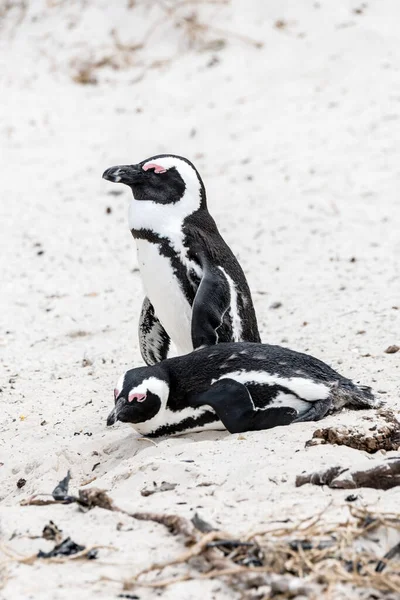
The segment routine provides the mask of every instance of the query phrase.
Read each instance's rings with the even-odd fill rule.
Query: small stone
[[[282,302],[278,301],[275,301],[277,302],[273,302],[270,306],[270,309],[277,309],[281,307],[282,306]]]
[[[84,359],[83,357],[82,363],[82,367],[85,367],[93,365],[93,363],[90,359],[85,357]]]
[[[384,352],[388,354],[392,354],[397,353],[400,349],[400,347],[396,345],[392,345],[388,347]]]
[[[353,494],[351,494],[349,495],[345,498],[346,503],[347,502],[353,502],[357,500],[358,498],[358,496]]]
[[[20,489],[25,486],[26,482],[26,479],[22,478],[20,478],[17,482],[17,488]]]

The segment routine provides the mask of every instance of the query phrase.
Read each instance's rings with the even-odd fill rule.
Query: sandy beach
[[[333,465],[382,460],[399,452],[371,454],[340,445],[304,446],[317,428],[341,425],[373,428],[377,411],[343,411],[321,421],[244,434],[208,432],[151,441],[141,438],[126,424],[105,428],[117,378],[128,368],[142,364],[136,332],[143,292],[127,218],[130,191],[100,179],[110,165],[134,163],[164,151],[185,156],[195,163],[206,185],[209,209],[245,271],[252,293],[263,341],[313,354],[356,382],[372,386],[377,398],[398,414],[400,407],[400,353],[384,353],[390,345],[400,345],[400,150],[399,5],[393,0],[371,0],[366,4],[341,0],[335,2],[242,0],[209,4],[185,3],[168,12],[157,2],[36,2],[4,7],[0,27],[0,140],[2,151],[0,350],[2,417],[0,421],[0,552],[1,600],[115,598],[124,591],[122,582],[151,564],[173,558],[185,550],[181,540],[156,523],[136,520],[123,513],[96,508],[84,513],[76,505],[20,506],[34,494],[49,494],[70,469],[70,492],[94,486],[106,490],[117,506],[129,512],[148,511],[191,518],[195,513],[222,530],[239,537],[277,520],[304,518],[328,509],[333,518],[347,518],[349,490],[307,485],[295,488],[296,475]],[[194,579],[156,590],[140,586],[129,592],[144,600],[155,598],[193,600],[247,598],[220,579]],[[51,520],[76,543],[89,547],[101,544],[97,559],[58,563],[35,560],[28,565],[17,559],[52,549],[55,543],[42,538],[42,529]],[[399,513],[400,488],[385,490],[357,488],[355,506]],[[144,496],[140,493],[166,481],[176,486],[171,490]],[[171,577],[187,572],[182,564],[163,573]],[[364,598],[355,588],[336,598]]]

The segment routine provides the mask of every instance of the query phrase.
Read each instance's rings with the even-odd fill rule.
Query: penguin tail
[[[331,396],[334,408],[339,409],[345,406],[355,409],[363,409],[378,408],[384,404],[375,398],[371,388],[367,386],[358,385],[349,380],[342,382],[335,382],[331,389]]]

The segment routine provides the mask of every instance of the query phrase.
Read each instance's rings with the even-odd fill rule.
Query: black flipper
[[[167,358],[170,345],[170,338],[155,314],[154,308],[149,299],[145,296],[142,306],[139,322],[139,342],[141,354],[143,359],[147,365],[153,365]]]
[[[248,431],[263,430],[278,426],[290,424],[294,420],[298,413],[295,409],[288,407],[274,407],[263,409],[255,409],[252,399],[248,390],[244,385],[234,380],[228,378],[224,378],[213,384],[209,389],[198,396],[191,399],[190,404],[193,406],[199,406],[208,405],[212,407],[227,430],[231,433],[238,433]]]
[[[296,418],[295,418],[293,422],[298,422],[317,421],[323,418],[329,411],[332,407],[332,399],[329,395],[328,398],[321,400],[313,401],[309,409],[304,413]]]
[[[204,346],[214,345],[218,343],[218,329],[223,322],[224,316],[230,305],[230,288],[229,283],[223,272],[217,267],[202,259],[201,264],[203,271],[203,275],[196,294],[192,307],[192,323],[191,328],[193,348],[197,349]]]

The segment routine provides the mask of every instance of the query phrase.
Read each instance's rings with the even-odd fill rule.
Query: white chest
[[[184,294],[182,287],[173,270],[170,259],[160,254],[158,246],[145,240],[136,240],[137,246],[138,262],[145,292],[155,309],[156,315],[176,346],[179,353],[186,353],[193,350],[191,335],[191,325],[192,309]]]

